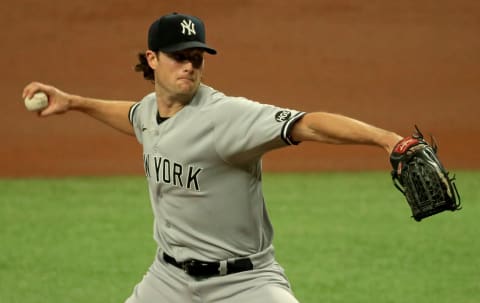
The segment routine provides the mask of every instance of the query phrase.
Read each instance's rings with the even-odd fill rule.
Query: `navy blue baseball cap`
[[[217,51],[206,44],[205,27],[203,21],[196,17],[188,15],[176,13],[172,13],[161,17],[152,23],[148,32],[148,49],[156,52],[161,51],[167,53],[174,52],[190,48],[199,48],[203,49],[208,53],[213,55],[217,53]]]

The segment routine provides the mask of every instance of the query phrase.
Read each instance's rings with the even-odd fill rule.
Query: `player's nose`
[[[187,60],[188,61],[185,61],[184,65],[184,69],[187,70],[193,70],[194,68],[194,66],[192,62]]]

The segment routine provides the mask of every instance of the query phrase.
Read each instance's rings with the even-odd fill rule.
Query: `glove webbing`
[[[414,190],[405,190],[395,183],[395,186],[404,193],[408,201],[412,207],[413,218],[418,221],[424,218],[446,210],[456,210],[460,209],[460,198],[455,183],[451,182],[456,179],[447,177],[446,181],[450,184],[454,192],[450,197],[445,190],[446,186],[438,174],[432,166],[424,163],[423,159],[416,158],[408,164],[408,168],[403,171],[401,181],[405,188]]]

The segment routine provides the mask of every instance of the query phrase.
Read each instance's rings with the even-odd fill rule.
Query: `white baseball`
[[[24,102],[25,106],[28,111],[39,111],[47,107],[48,105],[48,96],[43,92],[38,92],[34,94],[32,98],[25,98]]]

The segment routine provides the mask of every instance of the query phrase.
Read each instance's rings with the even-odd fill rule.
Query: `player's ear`
[[[154,70],[157,68],[158,64],[158,55],[154,52],[150,50],[147,50],[145,54],[146,55],[147,61],[150,67]]]

